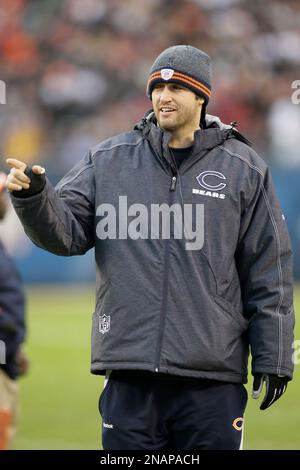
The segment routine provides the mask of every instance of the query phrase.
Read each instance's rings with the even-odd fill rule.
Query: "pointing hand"
[[[16,196],[22,197],[28,197],[38,193],[42,190],[45,185],[45,169],[38,165],[34,165],[32,168],[27,166],[27,164],[21,161],[9,157],[6,161],[7,165],[11,167],[10,173],[7,177],[6,182],[6,186],[9,192],[20,192],[20,194],[16,194]]]

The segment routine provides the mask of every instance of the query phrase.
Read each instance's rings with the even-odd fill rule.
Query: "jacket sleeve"
[[[282,375],[291,379],[293,374],[293,336],[294,320],[293,297],[293,277],[291,245],[285,221],[276,196],[270,174],[268,169],[260,174],[258,186],[254,196],[242,215],[238,249],[236,253],[236,262],[241,284],[244,313],[249,320],[249,327],[248,332],[252,358],[252,374],[263,373]]]
[[[45,188],[41,192],[33,196],[26,198],[11,197],[13,205],[28,237],[38,246],[57,255],[66,256],[83,254],[94,246],[94,219],[95,215],[94,204],[95,192],[94,167],[90,151],[54,188],[47,178]]]
[[[0,242],[0,340],[5,342],[7,356],[11,357],[16,351],[19,345],[24,342],[26,329],[25,326],[25,299],[22,282],[12,259],[6,252]]]

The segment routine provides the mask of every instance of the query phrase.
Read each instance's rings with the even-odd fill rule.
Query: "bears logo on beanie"
[[[211,94],[211,59],[206,53],[190,45],[176,45],[168,48],[161,53],[156,59],[151,67],[147,87],[147,96],[151,99],[153,89],[156,83],[178,83],[188,88],[196,94],[205,99],[202,108],[201,122],[204,119],[207,105]]]

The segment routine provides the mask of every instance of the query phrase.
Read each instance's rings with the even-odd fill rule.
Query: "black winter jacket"
[[[278,374],[293,378],[292,349],[294,319],[292,295],[292,254],[286,224],[276,197],[268,168],[264,162],[235,130],[215,119],[207,120],[207,127],[196,132],[192,155],[176,170],[168,144],[171,135],[157,127],[153,114],[149,114],[134,130],[114,137],[98,144],[54,188],[48,180],[42,192],[26,199],[12,197],[14,207],[30,239],[39,246],[58,255],[79,255],[94,247],[97,273],[96,305],[92,320],[92,373],[102,374],[108,369],[136,369],[184,376],[206,378],[239,383],[246,382],[249,347],[252,354],[252,372]],[[166,210],[172,206],[174,211],[169,220],[170,236],[165,236],[167,225],[158,225],[157,209]],[[187,208],[185,238],[180,236],[180,227],[171,221]]]

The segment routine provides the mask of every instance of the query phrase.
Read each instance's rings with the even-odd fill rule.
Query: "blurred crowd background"
[[[88,148],[100,140],[130,128],[151,105],[145,94],[147,76],[154,58],[165,48],[174,44],[191,44],[210,53],[214,63],[213,92],[209,112],[220,116],[224,122],[238,121],[240,130],[250,137],[266,159],[274,159],[279,165],[300,166],[300,107],[291,104],[292,82],[300,77],[300,2],[296,0],[275,1],[243,0],[92,0],[2,0],[0,10],[0,35],[1,79],[7,83],[7,103],[1,117],[0,136],[1,154],[19,157],[29,162],[39,162],[46,165],[48,173],[62,174],[81,158]]]
[[[212,97],[207,112],[217,115],[226,123],[238,121],[238,129],[254,142],[254,147],[276,172],[289,171],[294,175],[300,168],[300,106],[292,103],[292,83],[300,77],[300,4],[299,0],[112,0],[0,0],[0,79],[6,83],[6,105],[0,105],[0,132],[1,170],[5,169],[3,158],[9,156],[44,165],[51,180],[55,183],[98,141],[131,128],[152,105],[144,93],[150,66],[157,55],[165,48],[175,44],[190,44],[202,49],[212,56],[214,66]],[[300,234],[300,216],[296,236]],[[292,207],[289,199],[287,206]]]

